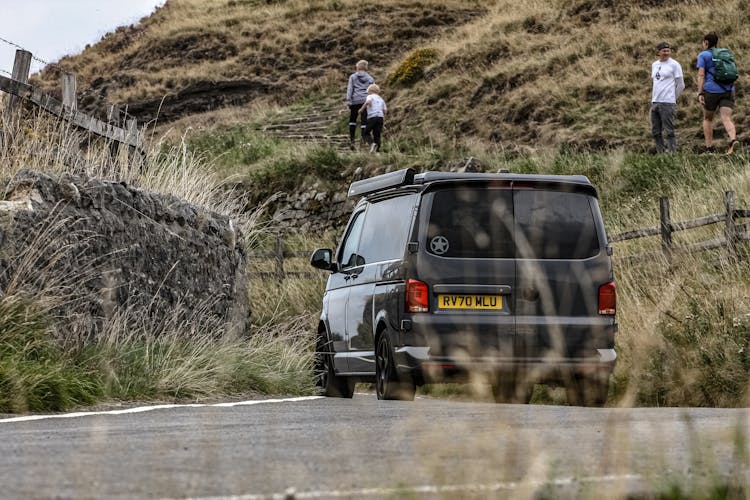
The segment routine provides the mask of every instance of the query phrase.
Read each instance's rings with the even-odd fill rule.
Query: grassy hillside
[[[201,126],[200,112],[232,105],[245,119],[253,116],[253,104],[264,102],[284,105],[328,95],[342,98],[346,79],[357,59],[368,59],[392,111],[387,124],[389,135],[448,145],[464,144],[475,150],[499,149],[515,151],[562,145],[575,148],[598,149],[620,146],[641,151],[650,147],[648,116],[651,85],[649,72],[657,41],[670,40],[686,74],[687,90],[679,105],[678,121],[680,142],[690,149],[700,143],[700,110],[695,101],[695,61],[704,32],[715,30],[721,35],[720,44],[733,48],[741,70],[750,64],[750,5],[747,0],[702,1],[564,0],[517,2],[497,0],[487,2],[383,0],[376,5],[354,0],[168,0],[165,6],[136,25],[118,29],[79,55],[63,58],[58,65],[80,75],[79,89],[88,89],[83,107],[103,107],[101,98],[128,105],[131,112],[148,121],[158,116],[162,123],[190,114],[193,128]],[[740,139],[750,139],[743,75],[738,88],[736,117]],[[51,70],[40,77],[51,87],[58,77]]]
[[[371,174],[404,167],[447,170],[475,157],[488,172],[503,166],[516,172],[586,174],[598,188],[608,233],[658,224],[658,196],[668,195],[672,201],[672,219],[678,221],[721,212],[723,191],[736,190],[739,208],[750,208],[750,173],[746,152],[733,155],[694,155],[690,150],[701,141],[700,110],[694,102],[694,61],[704,32],[716,29],[736,54],[742,70],[750,60],[750,5],[747,0],[694,2],[565,0],[518,2],[384,1],[375,5],[347,0],[280,1],[240,0],[168,0],[167,4],[138,25],[120,29],[80,54],[59,62],[92,86],[82,104],[96,108],[95,95],[130,104],[130,111],[160,122],[146,136],[177,141],[177,146],[152,142],[148,175],[107,168],[106,158],[77,158],[71,167],[67,133],[21,128],[0,152],[7,176],[26,163],[53,170],[83,168],[103,177],[122,178],[231,212],[218,194],[223,181],[245,188],[252,208],[275,192],[290,190],[319,180],[342,192],[357,168]],[[619,301],[618,363],[610,400],[612,405],[747,405],[750,385],[750,282],[747,246],[737,262],[720,251],[676,258],[671,264],[658,258],[638,263],[625,258],[630,254],[659,249],[658,238],[614,244]],[[265,133],[262,127],[279,116],[301,116],[328,107],[333,117],[329,132],[346,132],[342,101],[346,76],[359,58],[367,58],[390,106],[382,155],[344,152],[329,144],[302,144]],[[648,110],[651,86],[648,70],[654,57],[654,45],[665,38],[675,45],[689,87],[679,106],[678,123],[683,152],[676,155],[650,156]],[[314,322],[324,282],[323,275],[316,280],[253,283],[253,332],[295,332],[297,341]],[[309,391],[307,344],[296,342],[270,365],[264,376],[277,369],[288,376],[287,390]],[[740,138],[750,137],[742,73],[735,116]],[[336,235],[301,235],[293,250],[331,245]],[[721,236],[721,227],[676,234],[679,244]],[[250,246],[262,245],[273,229],[255,221]],[[185,175],[169,177],[187,164],[202,186],[182,185]],[[52,87],[54,72],[45,72],[36,79]],[[539,394],[536,401],[555,401],[555,395]],[[224,384],[220,390],[236,390],[236,385]],[[240,365],[244,377],[252,368]]]

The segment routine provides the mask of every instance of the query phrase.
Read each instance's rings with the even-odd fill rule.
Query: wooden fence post
[[[735,223],[735,193],[732,191],[725,191],[725,210],[726,214],[725,233],[725,237],[729,256],[732,260],[736,258],[736,253],[737,233]]]
[[[145,155],[141,148],[141,139],[139,136],[137,120],[134,118],[126,119],[126,131],[127,129],[126,139],[135,143],[139,146],[128,146],[128,160],[131,166],[137,165],[140,173],[143,174],[145,162]]]
[[[12,74],[11,78],[16,81],[26,84],[28,81],[32,57],[31,53],[27,51],[18,49],[20,50],[16,50]],[[19,97],[10,94],[6,109],[9,112],[13,111],[20,101]]]
[[[276,272],[277,279],[281,282],[285,279],[284,262],[284,255],[283,257],[284,245],[281,236],[277,237],[275,252]]]
[[[76,95],[77,91],[76,75],[68,73],[63,73],[61,80],[63,105],[68,108],[71,112],[75,112],[77,109],[77,99]]]
[[[120,127],[121,123],[121,111],[119,107],[113,104],[109,107],[107,119],[108,123],[116,127]],[[109,153],[110,165],[116,166],[120,155],[120,142],[116,140],[110,140],[109,147]]]
[[[662,245],[662,251],[667,260],[671,262],[672,252],[672,229],[670,215],[670,205],[668,197],[660,197],[659,201],[660,207],[660,225]]]
[[[76,75],[69,73],[63,73],[61,77],[62,101],[64,113],[68,113],[71,118],[77,113],[77,86]],[[77,142],[71,144],[70,153],[78,154],[80,151],[80,144]]]
[[[108,122],[118,127],[121,125],[121,112],[120,108],[116,105],[110,105],[108,112]]]

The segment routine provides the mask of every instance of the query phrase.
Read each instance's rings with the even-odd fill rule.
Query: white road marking
[[[358,498],[370,496],[385,497],[405,496],[417,494],[473,493],[486,493],[515,490],[520,487],[529,486],[535,487],[552,486],[562,487],[578,484],[589,484],[634,481],[641,481],[643,476],[636,474],[594,476],[578,478],[562,478],[545,481],[513,481],[488,484],[438,485],[428,485],[394,488],[367,488],[351,490],[313,491],[297,491],[293,488],[287,489],[284,493],[268,494],[254,494],[202,497],[189,497],[183,500],[270,500],[336,498]],[[161,499],[165,500],[177,500],[175,499]]]
[[[70,418],[74,418],[99,415],[116,415],[147,412],[161,409],[184,408],[217,407],[224,407],[245,406],[261,404],[292,402],[311,400],[324,398],[321,396],[308,396],[306,397],[298,397],[277,399],[250,400],[246,401],[208,404],[193,403],[195,404],[170,404],[138,407],[119,410],[65,413],[61,414],[32,415],[0,419],[0,423],[22,422],[49,419]]]

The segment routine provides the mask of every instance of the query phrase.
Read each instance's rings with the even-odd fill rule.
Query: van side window
[[[340,255],[338,260],[341,268],[343,269],[364,264],[363,260],[357,253],[357,251],[364,221],[364,210],[354,215],[344,238],[342,242]]]
[[[516,228],[516,245],[519,258],[538,259],[582,259],[594,256],[599,253],[599,244],[594,217],[588,195],[577,193],[537,190],[515,190],[514,195]]]
[[[375,202],[369,204],[366,214],[366,223],[362,231],[361,241],[359,247],[359,252],[364,258],[366,263],[379,262],[403,258],[412,220],[412,212],[416,202],[416,193]]]
[[[513,222],[512,191],[508,189],[491,189],[457,188],[438,190],[432,195],[432,199],[427,233],[426,248],[428,252],[441,257],[462,258],[513,258],[515,254],[513,243]]]

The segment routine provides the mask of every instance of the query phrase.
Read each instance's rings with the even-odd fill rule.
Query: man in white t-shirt
[[[651,112],[652,135],[655,141],[657,153],[667,152],[675,152],[677,147],[675,133],[676,102],[685,87],[684,79],[681,65],[671,57],[671,46],[666,42],[661,42],[656,47],[658,58],[652,65],[651,77],[653,82]],[[666,147],[664,141],[663,135],[666,135]]]

